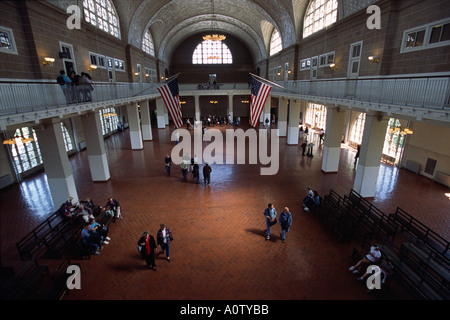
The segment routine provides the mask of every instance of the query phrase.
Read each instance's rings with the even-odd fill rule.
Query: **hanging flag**
[[[158,88],[158,92],[159,91],[168,110],[174,124],[177,129],[183,126],[181,107],[179,92],[178,79],[178,75],[164,85]]]
[[[252,76],[251,87],[251,94],[250,117],[250,125],[256,127],[258,123],[266,101],[270,91],[272,87],[261,82],[253,77]]]

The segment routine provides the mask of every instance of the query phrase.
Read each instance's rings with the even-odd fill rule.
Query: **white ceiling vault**
[[[240,40],[249,48],[256,63],[269,57],[268,53],[270,38],[275,27],[282,37],[283,48],[289,47],[299,42],[302,36],[303,19],[310,0],[110,0],[115,7],[119,18],[122,40],[140,49],[144,33],[149,29],[154,42],[156,58],[169,63],[176,47],[184,40],[195,34],[211,31],[212,5],[213,1],[214,12],[216,24],[215,28],[219,31],[233,36]],[[338,20],[366,7],[376,0],[338,0]],[[65,10],[70,4],[81,5],[84,0],[46,0]]]

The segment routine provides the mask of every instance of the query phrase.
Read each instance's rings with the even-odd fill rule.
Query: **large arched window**
[[[359,145],[362,143],[362,139],[364,130],[366,117],[366,113],[361,113],[357,118],[354,123],[351,130],[350,137],[350,142],[355,145]]]
[[[118,127],[118,117],[116,113],[115,108],[106,108],[102,110],[99,110],[99,112],[103,135],[106,135],[115,131]]]
[[[274,30],[271,37],[270,46],[270,51],[269,49],[270,56],[275,54],[281,51],[282,49],[282,41],[279,33],[277,29],[274,29]]]
[[[73,146],[72,141],[71,139],[68,131],[64,124],[61,121],[61,127],[63,135],[63,137],[65,145],[66,152],[73,150]]]
[[[83,0],[84,16],[85,20],[89,23],[110,34],[120,39],[121,37],[120,33],[119,20],[115,9],[113,5],[110,0]]]
[[[149,30],[147,30],[144,35],[142,42],[142,50],[148,54],[154,56],[155,54],[154,49],[154,45],[152,37]]]
[[[198,45],[194,51],[192,58],[192,64],[232,64],[233,60],[231,52],[225,43],[219,41],[215,41],[207,40],[209,41],[204,41]]]
[[[14,137],[15,143],[11,145],[11,152],[15,168],[18,174],[22,173],[31,169],[39,165],[43,162],[38,143],[36,134],[33,128],[24,127],[16,130]]]
[[[305,117],[305,123],[309,125],[311,128],[324,129],[326,126],[327,108],[323,105],[311,103],[309,103],[308,106]]]
[[[312,34],[329,26],[337,21],[337,16],[338,0],[311,0],[311,1],[307,10],[304,18],[303,33],[303,37],[305,38]]]

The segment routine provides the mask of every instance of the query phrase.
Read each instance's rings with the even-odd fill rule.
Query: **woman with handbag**
[[[170,229],[163,224],[161,224],[159,229],[157,233],[157,243],[161,248],[163,254],[165,250],[166,252],[166,256],[168,261],[170,262],[170,244],[172,240],[173,242],[173,237],[171,232]]]
[[[154,252],[157,247],[153,236],[151,236],[149,232],[145,231],[142,235],[138,242],[139,250],[141,254],[142,258],[142,259],[146,261],[147,267],[148,269],[152,268],[155,272],[156,270],[155,257]]]

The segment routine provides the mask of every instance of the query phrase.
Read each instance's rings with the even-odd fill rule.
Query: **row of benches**
[[[32,230],[19,241],[16,244],[19,254],[22,260],[29,260],[45,249],[48,257],[59,257],[61,253],[77,244],[77,239],[80,234],[83,227],[83,220],[81,216],[65,216],[60,213],[60,209],[52,214],[45,220]],[[97,221],[104,220],[105,213],[98,207],[94,211],[94,216]],[[109,221],[102,221],[101,223],[109,223]]]
[[[8,277],[1,278],[1,287],[0,296],[1,300],[56,300],[61,299],[67,290],[67,286],[66,284],[68,276],[66,272],[67,268],[71,263],[67,260],[65,260],[58,266],[54,272],[50,271],[48,266],[46,265],[39,264],[36,259],[33,259],[26,263],[22,269]]]
[[[398,228],[387,216],[374,206],[354,192],[350,192],[350,196],[345,195],[342,197],[331,189],[329,194],[325,196],[321,206],[318,211],[321,216],[327,223],[334,232],[340,237],[343,242],[350,241],[358,237],[362,239],[363,245],[374,240],[380,240],[386,237],[394,239]]]
[[[320,212],[322,216],[340,236],[344,240],[353,240],[358,234],[362,236],[362,248],[366,246],[369,241],[376,241],[384,244],[381,247],[384,255],[390,259],[395,267],[397,276],[404,283],[408,285],[408,289],[414,289],[420,298],[429,299],[449,299],[450,270],[448,256],[449,242],[431,229],[398,207],[396,212],[388,215],[385,214],[366,199],[352,189],[349,195],[342,197],[332,190],[329,195],[325,196]],[[398,245],[394,244],[396,233],[408,231],[409,240]]]

